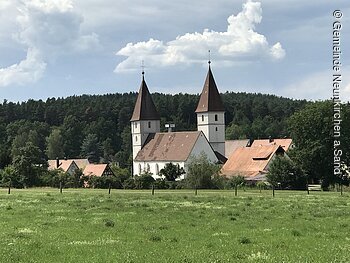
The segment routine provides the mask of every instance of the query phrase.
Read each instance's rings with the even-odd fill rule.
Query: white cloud
[[[255,25],[260,23],[262,18],[261,2],[255,2],[249,1],[243,5],[243,9],[239,14],[230,16],[227,20],[228,24],[227,31],[223,32],[210,31],[206,29],[201,33],[187,33],[184,35],[176,37],[176,39],[165,43],[159,40],[151,39],[147,42],[129,43],[117,52],[117,55],[128,57],[117,66],[114,72],[120,72],[132,70],[139,68],[140,60],[145,60],[147,64],[152,67],[158,67],[171,66],[179,64],[185,64],[202,63],[209,48],[215,56],[215,62],[222,61],[226,65],[232,65],[234,61],[251,61],[269,58],[270,59],[281,59],[286,55],[284,50],[279,42],[270,46],[265,36],[260,34],[255,31]]]
[[[22,3],[14,1],[13,5],[18,8],[20,13],[16,18],[18,25],[18,31],[12,35],[20,43],[27,47],[27,54],[25,59],[18,63],[5,68],[0,68],[0,86],[7,86],[13,84],[24,84],[28,82],[34,82],[41,78],[45,71],[46,65],[61,55],[84,51],[99,45],[98,36],[94,33],[87,35],[82,34],[80,28],[83,21],[82,16],[74,11],[72,0],[27,0]]]
[[[329,99],[332,97],[333,87],[332,88],[333,73],[330,69],[310,74],[306,76],[298,81],[296,81],[292,84],[282,88],[283,94],[279,95],[300,99],[310,99],[314,100],[321,99]],[[341,72],[342,78],[340,89],[340,97],[342,101],[350,101],[350,67],[344,67]]]
[[[22,85],[28,83],[34,82],[41,78],[46,68],[46,64],[41,58],[37,50],[33,49],[34,48],[29,48],[27,52],[27,56],[24,60],[17,64],[12,65],[6,68],[0,68],[0,86],[6,86],[12,84],[17,84]]]

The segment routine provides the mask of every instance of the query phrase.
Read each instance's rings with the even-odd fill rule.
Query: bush
[[[272,162],[269,168],[269,171],[266,177],[268,182],[272,185],[276,187],[280,187],[283,189],[289,189],[302,190],[306,189],[307,180],[305,175],[301,168],[295,164],[289,159],[287,157],[283,157],[277,156]]]
[[[134,181],[135,179],[135,183],[136,189],[147,189],[151,188],[151,186],[154,182],[155,181],[151,174],[147,172],[145,172],[139,176],[135,176]]]
[[[124,189],[134,189],[136,188],[135,181],[133,178],[130,178],[126,179],[123,183],[123,185],[122,183]]]

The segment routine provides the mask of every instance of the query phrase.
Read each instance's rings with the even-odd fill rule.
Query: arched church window
[[[204,115],[200,116],[202,117],[202,122],[204,122]]]
[[[151,122],[149,120],[148,124],[148,128],[151,128]]]
[[[215,114],[215,121],[218,121],[218,116],[219,115]]]
[[[142,172],[141,167],[141,164],[139,164],[139,176]]]
[[[159,175],[159,166],[160,165],[156,164],[156,174]]]
[[[216,127],[215,130],[218,131],[218,127]]]
[[[138,137],[136,135],[135,137],[135,141],[137,142],[138,141]]]

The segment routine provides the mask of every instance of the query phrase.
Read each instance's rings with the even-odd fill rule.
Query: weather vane
[[[145,69],[144,60],[142,60],[141,65],[142,71],[142,75],[146,74],[145,73],[144,71]]]
[[[209,58],[208,63],[210,66],[211,62],[211,53],[209,52],[211,52],[209,48],[208,53],[208,58]]]

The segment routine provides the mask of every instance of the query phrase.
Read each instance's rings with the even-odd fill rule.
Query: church
[[[186,170],[187,164],[191,156],[197,156],[202,153],[205,153],[208,159],[214,163],[225,163],[226,159],[225,154],[225,112],[223,104],[213,76],[209,60],[209,67],[202,92],[196,109],[197,119],[197,131],[167,132],[160,132],[160,117],[147,86],[144,76],[144,72],[142,72],[142,80],[138,95],[130,122],[131,123],[133,161],[133,175],[139,175],[145,172],[151,173],[154,178],[160,178],[159,171],[168,163],[177,164]]]

